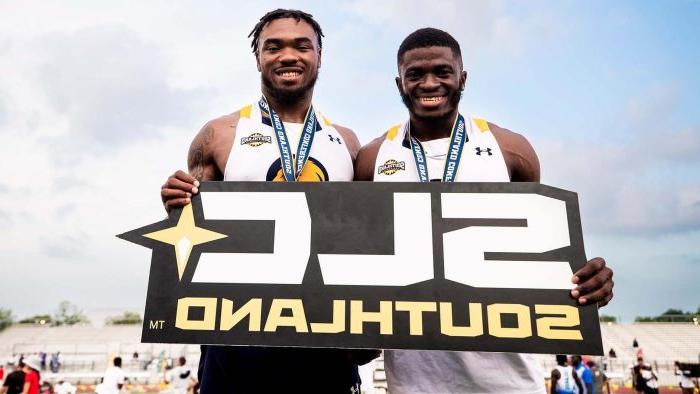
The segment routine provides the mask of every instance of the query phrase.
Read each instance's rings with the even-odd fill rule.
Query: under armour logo
[[[481,155],[483,153],[481,152],[486,152],[489,156],[493,155],[492,150],[489,146],[485,149],[483,149],[479,147],[475,147],[476,153],[477,155]]]
[[[335,137],[330,134],[328,134],[328,136],[331,142],[337,142],[338,144],[342,144],[340,139],[339,137]]]

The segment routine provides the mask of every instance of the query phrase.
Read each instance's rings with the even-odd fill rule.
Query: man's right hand
[[[198,193],[199,181],[187,173],[181,170],[178,170],[168,178],[166,182],[161,189],[161,198],[164,204],[166,211],[189,204],[193,195]]]

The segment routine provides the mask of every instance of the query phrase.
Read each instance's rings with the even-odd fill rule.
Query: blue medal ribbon
[[[312,105],[307,111],[298,145],[296,157],[293,157],[285,129],[283,123],[276,112],[269,106],[264,95],[259,102],[259,106],[262,113],[268,115],[274,130],[280,153],[281,167],[282,171],[287,182],[296,182],[310,156],[311,147],[317,126],[317,119]],[[296,166],[294,165],[296,158]]]
[[[456,177],[464,145],[467,140],[466,129],[466,124],[462,115],[459,113],[453,125],[450,139],[450,143],[442,178],[442,182],[454,182]],[[410,142],[416,165],[420,182],[429,182],[430,178],[428,173],[427,160],[423,147],[418,140],[410,136],[410,121],[408,122]]]

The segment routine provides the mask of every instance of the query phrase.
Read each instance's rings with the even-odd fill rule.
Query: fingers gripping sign
[[[572,278],[572,283],[577,285],[571,292],[571,296],[577,299],[578,303],[582,305],[597,303],[599,307],[603,307],[609,303],[613,296],[613,290],[614,284],[613,279],[613,272],[606,264],[603,258],[597,257],[590,260],[580,269],[576,272]]]
[[[168,178],[166,182],[161,188],[161,198],[168,212],[174,208],[183,206],[189,204],[191,201],[191,197],[199,192],[199,181],[187,173],[181,170],[178,170]]]

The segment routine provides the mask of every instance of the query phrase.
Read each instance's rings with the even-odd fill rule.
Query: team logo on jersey
[[[391,175],[399,171],[405,170],[405,161],[399,162],[393,159],[389,159],[382,165],[378,167],[378,174]]]
[[[335,142],[339,144],[340,145],[342,145],[341,139],[338,137],[334,137],[333,135],[329,134],[328,135],[329,139],[331,142]]]
[[[330,180],[328,173],[324,166],[319,161],[310,156],[298,178],[298,181],[305,182],[325,182]],[[281,169],[280,159],[276,159],[269,168],[266,177],[266,181],[281,182],[285,181],[284,175]]]
[[[492,150],[490,147],[484,148],[486,149],[479,147],[475,147],[476,155],[477,155],[481,156],[483,152],[484,153],[488,154],[488,156],[492,156],[493,155]]]
[[[263,144],[272,142],[272,136],[264,136],[263,134],[255,132],[246,137],[241,138],[241,145],[249,145],[253,147],[257,147]]]

